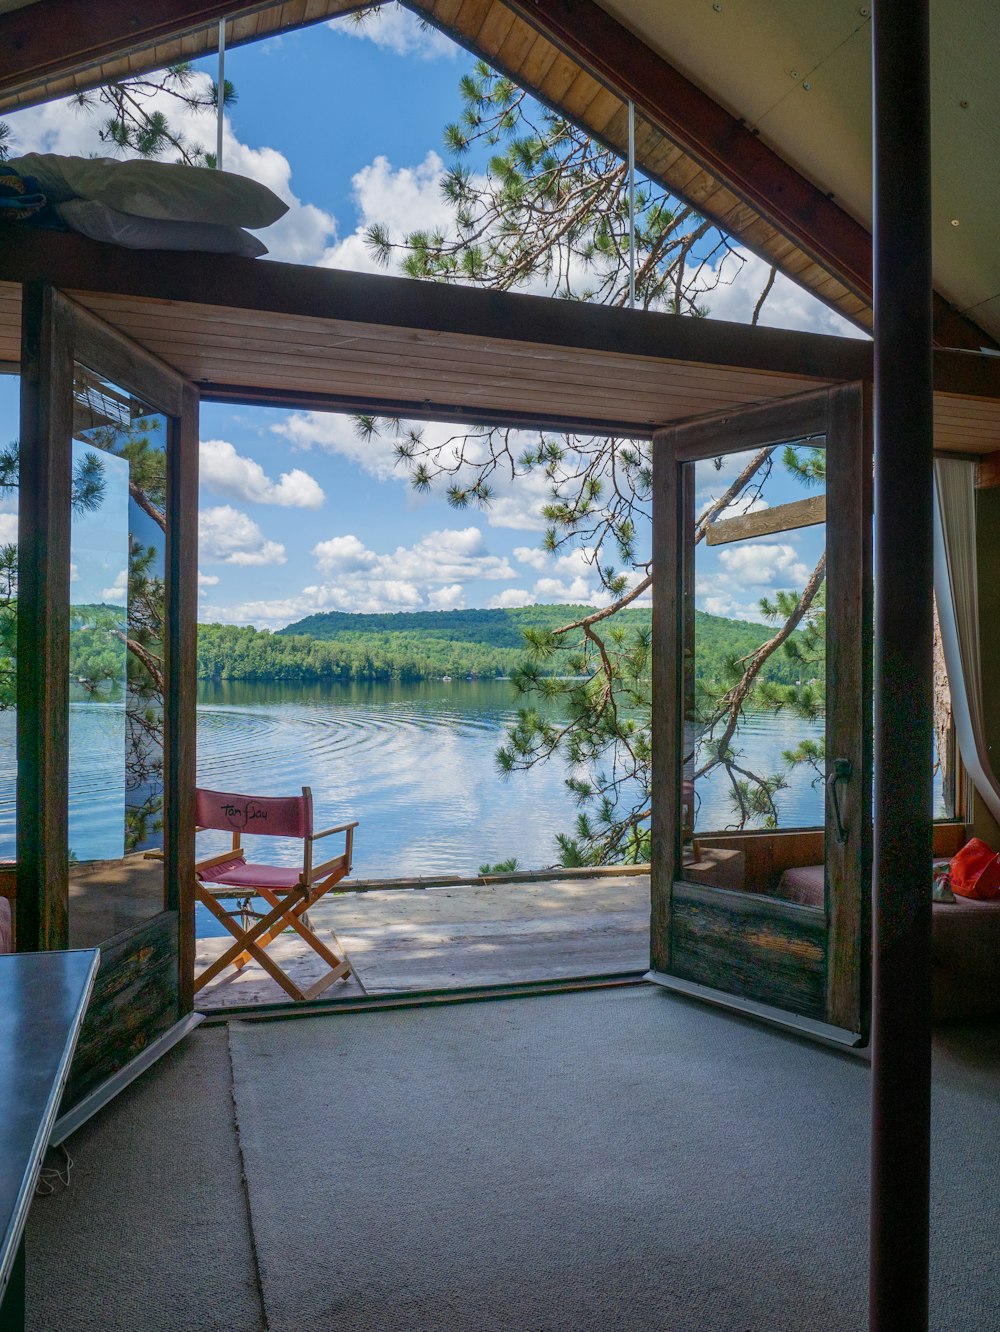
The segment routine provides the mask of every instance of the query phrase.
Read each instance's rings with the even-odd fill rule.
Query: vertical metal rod
[[[875,1332],[923,1332],[928,1326],[931,1050],[932,660],[933,525],[929,22],[928,0],[877,0],[873,7],[875,551],[875,773],[870,1328]]]
[[[224,90],[225,86],[224,75],[225,68],[226,24],[225,19],[220,19],[218,26],[217,131],[216,166],[217,170],[223,170],[223,142]]]
[[[628,106],[628,153],[629,227],[629,306],[634,310],[636,301],[636,288],[635,201],[635,112],[634,103],[629,99]]]

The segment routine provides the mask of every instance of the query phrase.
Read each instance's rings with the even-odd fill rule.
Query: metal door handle
[[[842,845],[847,842],[848,831],[844,826],[838,792],[838,783],[846,784],[851,778],[853,770],[851,760],[844,758],[833,760],[831,769],[826,780],[826,790],[832,809],[836,826],[835,839],[838,844]]]

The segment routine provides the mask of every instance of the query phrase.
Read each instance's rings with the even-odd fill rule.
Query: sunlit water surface
[[[359,819],[354,866],[357,877],[476,872],[481,864],[516,857],[521,868],[540,868],[557,862],[556,832],[572,832],[577,806],[565,786],[567,765],[557,760],[505,779],[498,772],[494,755],[517,708],[513,688],[505,681],[457,681],[400,685],[274,685],[235,683],[199,686],[198,781],[212,788],[251,794],[288,794],[307,784],[313,789],[317,827]],[[121,854],[123,729],[118,706],[83,701],[72,704],[73,768],[70,797],[70,843],[80,861]],[[768,773],[781,766],[782,752],[819,731],[790,716],[750,715],[739,737],[747,765]],[[0,713],[0,856],[14,856],[15,717]],[[794,773],[790,789],[778,796],[783,826],[818,825],[822,816],[822,799],[805,770]],[[721,828],[733,822],[732,806],[724,773],[699,783],[698,828]],[[273,842],[267,850],[283,863],[294,863],[302,855],[299,844]],[[206,854],[227,841],[222,834],[202,834],[198,849]]]

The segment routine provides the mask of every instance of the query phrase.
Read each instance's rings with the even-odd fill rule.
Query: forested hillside
[[[328,613],[314,615],[275,633],[251,628],[213,624],[199,626],[198,669],[200,679],[313,681],[318,680],[418,680],[427,678],[506,675],[525,659],[524,629],[552,629],[585,615],[592,607],[548,605],[512,609],[372,614]],[[773,631],[764,626],[696,612],[697,666],[701,680],[720,680],[727,658],[744,656],[765,641]],[[795,683],[798,667],[779,653],[767,664],[763,677],[778,683]],[[624,628],[650,630],[650,610],[629,608],[615,618]]]

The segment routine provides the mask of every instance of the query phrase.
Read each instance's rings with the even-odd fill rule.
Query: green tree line
[[[307,682],[321,680],[366,681],[415,681],[452,676],[498,677],[516,675],[528,651],[525,633],[547,632],[590,608],[558,605],[491,610],[373,614],[330,613],[313,616],[278,632],[218,624],[200,625],[198,640],[198,679],[223,680]],[[767,627],[695,612],[696,678],[707,685],[727,679],[739,662],[760,647],[773,632]],[[764,678],[775,686],[794,686],[802,681],[802,656],[795,654],[793,641],[791,652],[773,655],[764,666]],[[650,610],[630,607],[623,614],[630,630],[647,637],[651,631]],[[821,664],[809,661],[810,677],[822,671]],[[551,672],[565,668],[562,662],[554,661]]]

